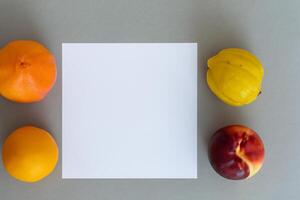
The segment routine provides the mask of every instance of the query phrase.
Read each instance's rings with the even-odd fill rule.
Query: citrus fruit
[[[30,126],[25,126],[20,128],[19,128],[10,134],[5,141],[3,145],[2,153],[2,157],[5,169],[11,176],[18,180],[26,182],[35,182],[41,180],[52,172],[56,165],[58,160],[58,147],[55,141],[51,135],[46,131],[42,129],[36,127]]]
[[[207,81],[209,87],[216,96],[223,101],[228,104],[234,106],[240,106],[248,104],[254,101],[261,92],[261,87],[264,74],[264,70],[262,65],[260,61],[254,55],[247,51],[242,49],[232,48],[221,50],[219,53],[208,60]]]
[[[56,64],[55,59],[51,52],[38,42],[25,40],[9,42],[5,47],[0,50],[0,94],[4,97],[15,102],[26,103],[36,102],[42,100],[52,88],[56,80]]]

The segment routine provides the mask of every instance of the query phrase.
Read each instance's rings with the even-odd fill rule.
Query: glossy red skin
[[[220,129],[212,136],[209,148],[209,155],[210,163],[217,173],[224,177],[228,179],[236,180],[240,180],[249,177],[250,173],[250,169],[247,163],[237,155],[237,150],[240,149],[244,154],[248,161],[253,165],[257,166],[262,164],[264,159],[264,146],[262,141],[256,132],[244,126],[240,125],[232,125]]]

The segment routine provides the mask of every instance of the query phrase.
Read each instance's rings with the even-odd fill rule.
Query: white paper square
[[[119,44],[99,43],[64,43],[62,47],[63,81],[63,111],[62,178],[197,178],[197,43],[123,43]]]

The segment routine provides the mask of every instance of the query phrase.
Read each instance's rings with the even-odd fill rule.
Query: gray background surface
[[[298,199],[300,180],[300,151],[299,147],[300,135],[300,85],[298,81],[300,77],[300,1],[294,0],[287,1],[273,0],[250,0],[246,1],[234,0],[221,1],[213,0],[94,0],[73,1],[69,0],[0,0],[0,46],[13,39],[34,39],[43,43],[56,55],[58,67],[58,79],[54,88],[44,101],[36,104],[22,105],[0,99],[0,139],[1,145],[5,137],[16,128],[25,124],[31,124],[45,128],[53,134],[61,149],[61,42],[199,42],[199,76],[198,89],[199,93],[198,104],[199,117],[198,146],[198,180],[61,180],[61,160],[53,173],[42,181],[35,184],[25,184],[10,178],[0,164],[0,200],[7,200],[84,199],[137,199],[189,200],[198,199],[244,199]],[[227,106],[211,94],[205,81],[206,60],[220,50],[227,47],[240,47],[253,51],[261,60],[266,68],[262,94],[257,101],[246,107],[238,108]],[[250,126],[260,134],[264,141],[266,149],[266,160],[262,169],[254,178],[244,181],[228,181],[217,175],[210,166],[207,157],[207,142],[210,136],[216,129],[231,123],[240,123]]]

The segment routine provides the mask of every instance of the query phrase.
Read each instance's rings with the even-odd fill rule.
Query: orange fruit
[[[40,180],[49,175],[54,169],[57,163],[59,154],[58,147],[55,141],[51,135],[46,131],[42,129],[36,127],[30,126],[26,126],[19,128],[10,134],[5,141],[3,145],[2,153],[2,157],[5,169],[11,176],[18,180],[26,182],[35,182]]]
[[[25,40],[9,42],[5,47],[0,50],[0,94],[4,97],[15,102],[26,103],[36,102],[42,100],[52,88],[56,80],[56,65],[55,58],[48,49],[38,42]]]

